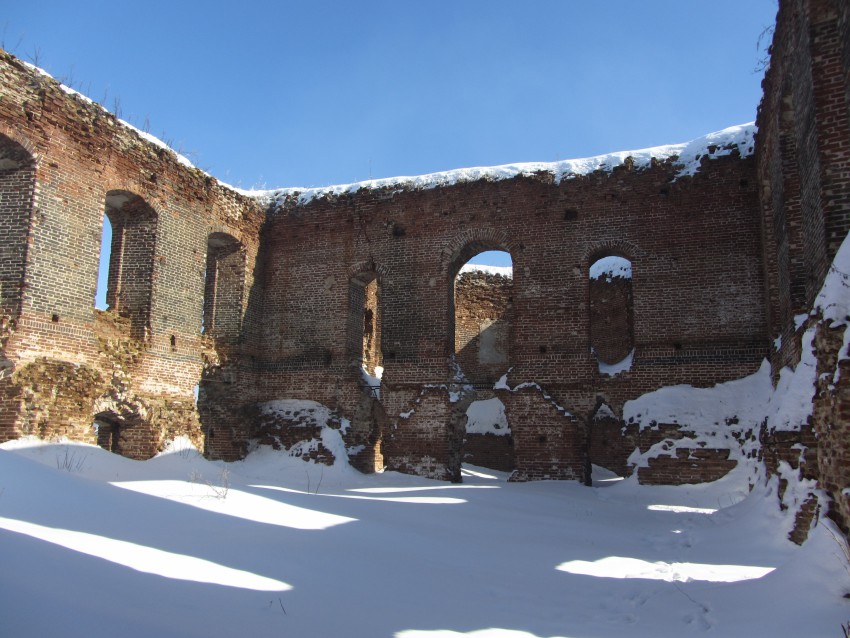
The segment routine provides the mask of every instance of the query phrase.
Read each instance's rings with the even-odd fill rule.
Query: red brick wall
[[[239,196],[200,171],[183,167],[172,153],[146,141],[95,104],[65,93],[55,81],[30,69],[6,53],[0,52],[0,80],[4,97],[0,104],[0,281],[6,331],[3,337],[3,365],[9,368],[0,383],[0,438],[6,440],[34,430],[48,437],[70,432],[77,438],[94,441],[94,415],[109,414],[126,426],[126,448],[131,456],[150,456],[175,434],[185,433],[201,443],[201,427],[192,392],[204,373],[201,334],[207,237],[211,232],[224,232],[242,241],[246,254],[245,289],[251,290],[264,210],[255,201]],[[129,326],[116,331],[98,321],[94,306],[103,219],[107,212],[112,216],[117,246],[110,295],[115,312],[129,316]],[[49,401],[49,385],[78,389],[75,399]],[[45,384],[44,399],[25,401],[34,374]],[[114,207],[115,195],[126,195],[133,212]],[[249,312],[247,294],[240,312]]]
[[[662,161],[645,171],[618,169],[554,183],[548,174],[496,182],[480,181],[432,189],[382,189],[319,198],[305,204],[285,200],[270,217],[263,236],[265,254],[264,299],[255,330],[262,335],[256,365],[263,370],[254,400],[269,400],[285,394],[306,373],[320,368],[332,379],[349,379],[346,335],[349,316],[349,279],[366,265],[380,271],[382,340],[385,392],[382,399],[390,419],[410,409],[410,401],[393,402],[393,392],[416,396],[423,384],[446,384],[454,374],[448,359],[454,351],[453,275],[472,254],[486,248],[507,250],[512,256],[514,269],[510,351],[511,385],[533,380],[581,420],[592,414],[600,395],[617,411],[625,401],[665,385],[687,382],[702,387],[755,372],[769,348],[754,160],[733,156],[706,161],[696,177],[676,179],[674,167]],[[611,379],[600,374],[591,351],[589,266],[602,253],[624,255],[633,263],[633,369]],[[316,400],[338,405],[336,383],[314,389]],[[522,437],[514,433],[518,455]],[[433,423],[439,431],[449,425]]]
[[[763,82],[764,96],[758,112],[757,150],[771,331],[783,339],[772,358],[774,376],[785,366],[795,366],[801,358],[801,332],[817,323],[817,318],[795,324],[794,316],[809,312],[838,248],[850,227],[850,4],[839,0],[783,0],[780,4],[769,69]],[[832,379],[839,362],[840,337],[830,327],[820,324],[815,341],[819,375],[813,417],[797,431],[763,434],[763,457],[769,472],[776,472],[778,460],[785,460],[805,478],[815,478],[834,500],[832,515],[847,531],[850,519],[850,507],[843,492],[850,484],[846,452],[850,438],[850,410],[842,373],[837,383]],[[804,538],[813,507],[798,522],[795,539]]]

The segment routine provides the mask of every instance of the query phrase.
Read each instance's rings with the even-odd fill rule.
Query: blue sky
[[[0,45],[40,67],[165,141],[223,182],[246,188],[331,185],[376,178],[526,161],[553,161],[685,141],[755,118],[762,73],[756,70],[769,42],[758,40],[775,18],[777,0],[555,0],[349,1],[190,2],[181,0],[136,2],[0,0]]]
[[[511,0],[296,2],[169,1],[123,2],[0,0],[0,43],[19,56],[32,61],[112,109],[119,100],[121,117],[184,150],[196,164],[226,182],[243,187],[318,186],[381,177],[419,174],[461,167],[572,158],[683,141],[754,118],[760,94],[758,35],[775,19],[776,0],[517,1]]]

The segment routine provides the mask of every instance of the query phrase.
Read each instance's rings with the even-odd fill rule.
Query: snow
[[[593,420],[614,419],[618,418],[607,404],[603,403],[599,407],[594,415]]]
[[[550,162],[519,163],[489,167],[463,168],[417,176],[403,176],[321,187],[292,187],[269,190],[239,191],[245,195],[257,197],[270,202],[282,202],[288,198],[296,198],[299,204],[305,204],[317,198],[352,194],[364,189],[387,189],[395,191],[428,189],[481,180],[500,181],[543,172],[553,174],[556,183],[600,171],[609,172],[629,161],[634,171],[648,169],[654,161],[674,160],[678,178],[695,175],[705,158],[715,158],[737,152],[744,158],[754,152],[755,126],[753,122],[726,128],[686,143],[666,145],[631,151],[621,151],[593,157]]]
[[[816,328],[812,326],[801,337],[801,360],[793,370],[787,367],[781,369],[775,392],[771,396],[766,411],[768,425],[771,430],[788,431],[799,431],[806,422],[812,413],[817,373],[817,362],[813,346]]]
[[[731,381],[708,388],[695,388],[689,385],[669,386],[624,403],[623,418],[628,423],[637,423],[641,429],[654,426],[660,423],[681,425],[691,432],[711,434],[720,429],[727,429],[734,421],[737,428],[758,429],[766,414],[773,392],[769,363],[765,361],[756,373],[745,378]]]
[[[730,450],[728,459],[737,461],[737,465],[727,477],[731,482],[740,481],[741,485],[731,487],[726,497],[734,501],[745,498],[748,487],[758,480],[761,471],[755,459],[760,427],[776,402],[780,400],[772,385],[770,365],[764,360],[758,371],[750,376],[705,388],[697,388],[687,385],[668,386],[624,403],[623,418],[627,424],[635,424],[641,429],[657,427],[661,424],[677,425],[685,435],[682,439],[665,438],[644,451],[636,448],[628,459],[629,464],[638,467],[647,467],[650,459],[661,456],[675,456],[678,449],[717,448]]]
[[[609,282],[616,277],[631,279],[632,273],[631,262],[624,258],[616,256],[608,256],[598,260],[589,268],[589,278],[592,280],[604,277]]]
[[[350,426],[350,420],[338,416],[336,412],[324,405],[315,401],[299,399],[280,399],[259,404],[259,412],[264,415],[278,417],[287,420],[290,427],[320,428],[320,439],[311,439],[302,441],[291,447],[287,452],[290,456],[297,457],[305,456],[318,449],[320,443],[334,455],[334,465],[348,468],[347,458],[356,451],[346,449],[342,436]],[[333,427],[336,422],[339,427]]]
[[[843,343],[839,353],[839,360],[850,359],[850,331],[848,327],[850,321],[850,258],[850,234],[842,243],[828,272],[821,290],[814,303],[815,310],[820,312],[831,328],[836,328],[844,326]],[[837,383],[841,369],[837,365],[833,377],[833,383]]]
[[[825,320],[829,321],[834,325],[846,325],[850,317],[850,275],[850,235],[847,235],[842,243],[829,270],[822,287],[814,303],[815,308],[821,312]]]
[[[321,467],[264,447],[237,463],[210,462],[180,441],[170,452],[146,462],[131,461],[93,446],[26,440],[0,444],[0,606],[4,636],[149,637],[269,636],[438,638],[443,637],[537,638],[627,635],[634,638],[709,634],[726,637],[840,636],[840,624],[847,621],[850,576],[836,556],[840,553],[830,521],[822,520],[801,548],[786,539],[794,515],[776,508],[776,479],[731,505],[728,483],[656,488],[620,481],[593,488],[566,481],[507,483],[505,473],[465,467],[463,484],[451,484],[389,472],[365,476],[343,467]]]
[[[466,434],[490,434],[498,436],[510,435],[511,431],[505,413],[503,404],[496,396],[490,399],[471,402],[467,412]]]
[[[634,349],[622,360],[613,364],[607,364],[601,361],[598,361],[598,368],[600,373],[613,377],[623,372],[630,370],[634,360],[635,350]]]
[[[481,272],[492,275],[501,276],[507,278],[513,278],[513,270],[512,266],[495,266],[476,264],[471,264],[467,263],[460,269],[460,274]]]
[[[361,378],[364,384],[368,386],[375,393],[376,398],[380,399],[380,393],[381,381],[384,369],[382,366],[375,366],[374,371],[374,375],[369,373],[365,366],[361,365],[360,370]]]

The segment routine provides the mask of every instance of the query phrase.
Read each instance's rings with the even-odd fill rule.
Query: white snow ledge
[[[269,190],[246,191],[237,189],[241,194],[267,200],[269,202],[281,202],[288,197],[297,198],[298,204],[305,204],[319,197],[352,194],[364,189],[417,190],[449,186],[460,183],[482,180],[499,181],[542,172],[551,173],[557,182],[601,171],[610,172],[630,158],[634,169],[647,169],[653,160],[662,161],[674,158],[678,178],[696,174],[704,157],[715,158],[738,152],[743,158],[752,155],[754,148],[755,123],[751,122],[708,134],[691,142],[659,146],[640,150],[616,152],[596,157],[549,162],[518,163],[492,167],[465,168],[417,176],[402,176],[314,188],[293,187]]]

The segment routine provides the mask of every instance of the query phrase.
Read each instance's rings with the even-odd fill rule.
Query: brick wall
[[[850,228],[850,4],[839,0],[783,0],[780,4],[772,47],[770,66],[763,83],[764,95],[758,113],[757,153],[771,331],[782,339],[772,358],[774,376],[785,366],[796,366],[800,359],[802,331],[817,325],[816,351],[819,377],[812,418],[792,432],[762,433],[763,459],[770,474],[778,472],[779,461],[784,461],[804,478],[814,478],[833,499],[831,514],[847,532],[850,511],[844,491],[850,484],[846,454],[850,433],[848,401],[836,330],[804,315],[810,310],[836,252]],[[813,496],[799,515],[794,540],[803,540],[814,512]],[[835,382],[837,367],[842,369]]]
[[[534,380],[558,403],[584,421],[593,413],[600,395],[616,412],[630,399],[663,386],[682,383],[704,386],[753,373],[769,350],[755,161],[732,156],[708,160],[695,177],[676,179],[672,164],[661,161],[643,172],[621,168],[555,183],[547,173],[491,183],[485,180],[431,189],[365,189],[353,194],[327,195],[299,205],[295,196],[281,202],[269,218],[263,236],[265,263],[262,309],[248,329],[260,334],[256,365],[263,369],[260,383],[244,391],[258,401],[285,396],[310,396],[299,379],[319,368],[336,381],[313,390],[316,400],[339,406],[337,387],[349,378],[350,333],[362,337],[362,320],[354,315],[350,279],[363,270],[380,272],[380,315],[385,389],[382,399],[389,420],[408,410],[423,385],[449,384],[455,372],[449,359],[457,349],[456,334],[471,337],[458,356],[462,370],[475,381],[481,369],[473,331],[481,332],[481,321],[471,313],[456,319],[455,294],[466,295],[462,283],[455,293],[454,276],[470,256],[487,249],[509,251],[514,266],[508,361],[482,374],[481,381],[491,382],[511,366],[510,385]],[[590,266],[602,254],[624,255],[633,264],[631,330],[614,322],[608,334],[617,334],[619,350],[636,350],[632,369],[613,378],[601,374],[591,350]],[[481,300],[477,313],[497,307],[493,300]],[[446,431],[450,423],[433,421],[435,430]],[[524,439],[515,432],[517,454]],[[513,427],[526,421],[515,412]],[[411,398],[395,403],[398,392]],[[627,306],[625,291],[618,299]]]
[[[204,365],[201,331],[204,303],[204,279],[208,237],[216,231],[236,238],[243,247],[246,267],[235,314],[248,313],[248,290],[257,295],[254,274],[264,210],[253,200],[237,195],[197,169],[186,168],[173,153],[149,142],[96,105],[62,90],[56,82],[0,51],[0,209],[0,299],[3,322],[0,386],[0,439],[7,440],[32,431],[48,438],[65,434],[94,443],[96,415],[119,427],[118,450],[141,459],[159,451],[167,439],[183,433],[202,443],[202,426],[194,399],[194,389],[206,371],[215,372],[215,365]],[[111,312],[101,314],[94,306],[103,219],[109,217],[114,231],[108,298]]]

